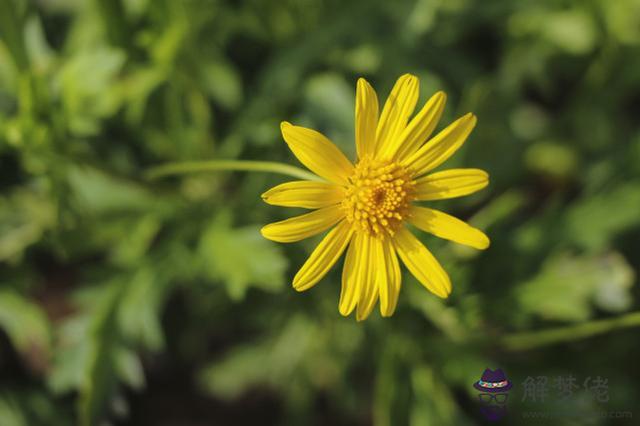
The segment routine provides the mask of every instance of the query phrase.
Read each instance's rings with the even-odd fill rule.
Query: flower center
[[[375,160],[365,157],[356,164],[354,174],[350,177],[345,199],[341,202],[347,218],[358,229],[382,238],[386,235],[392,235],[408,215],[409,205],[413,198],[413,189],[414,183],[405,169],[399,163]]]

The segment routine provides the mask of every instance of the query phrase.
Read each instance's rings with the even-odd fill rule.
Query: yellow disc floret
[[[413,189],[414,183],[409,174],[399,163],[376,160],[366,157],[359,161],[352,176],[350,177],[345,198],[342,204],[347,219],[359,230],[382,238],[386,235],[392,235],[407,216],[409,211],[409,205],[413,198]]]

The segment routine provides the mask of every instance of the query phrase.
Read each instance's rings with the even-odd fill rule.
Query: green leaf
[[[42,192],[25,189],[15,191],[11,196],[0,197],[0,260],[17,261],[22,255],[25,249],[40,240],[45,232],[55,225],[56,215],[56,207]]]
[[[208,226],[201,238],[199,251],[204,267],[210,278],[223,281],[227,289],[229,296],[235,300],[241,300],[249,287],[253,286],[266,291],[277,292],[283,288],[285,281],[284,274],[287,267],[287,261],[279,246],[263,238],[260,233],[260,228],[256,226],[250,226],[238,228],[229,228],[225,220],[216,220]]]
[[[112,176],[98,170],[88,167],[70,167],[68,173],[68,181],[73,193],[75,202],[78,209],[86,213],[99,214],[128,211],[145,211],[156,205],[156,198],[141,186],[133,182]]]
[[[540,174],[561,180],[571,178],[574,176],[578,168],[578,161],[575,150],[571,149],[570,145],[566,143],[560,143],[552,141],[543,141],[536,143],[529,147],[525,155],[525,162],[530,169]]]
[[[0,293],[0,327],[6,332],[15,348],[20,352],[34,369],[44,369],[49,360],[52,338],[50,324],[46,315],[38,305],[14,291],[9,289],[2,289]]]
[[[117,307],[124,292],[124,285],[116,282],[110,286],[90,325],[87,338],[87,359],[79,386],[78,413],[81,425],[90,426],[94,424],[104,415],[108,401],[112,397],[117,385],[115,356],[118,350],[118,330],[116,322]]]
[[[570,208],[566,216],[566,233],[569,238],[588,250],[595,251],[606,247],[613,238],[629,228],[640,225],[640,181],[632,181],[582,199]]]
[[[308,114],[313,120],[314,128],[321,127],[323,123],[331,123],[332,132],[327,134],[347,155],[353,157],[355,148],[353,143],[347,142],[354,140],[353,113],[355,105],[354,96],[354,86],[348,83],[343,76],[336,73],[323,73],[314,76],[308,80],[304,92]]]
[[[218,103],[224,107],[231,110],[237,109],[240,105],[243,99],[243,94],[242,83],[237,72],[230,63],[223,59],[219,59],[215,62],[204,64],[201,69],[203,85],[203,89]]]
[[[160,322],[161,309],[164,305],[168,288],[166,279],[157,276],[155,268],[143,267],[132,276],[128,284],[118,309],[119,326],[123,334],[128,340],[153,351],[164,349],[164,337]]]
[[[446,384],[433,368],[424,364],[413,367],[411,373],[411,382],[415,399],[411,412],[410,424],[415,426],[426,425],[440,425],[445,426],[449,425],[454,426],[472,424],[468,420],[463,417],[461,410],[457,409],[455,402],[454,396]]]
[[[142,261],[148,250],[154,238],[160,229],[161,223],[159,219],[154,215],[146,215],[136,219],[132,226],[127,228],[127,232],[122,238],[119,234],[119,240],[113,250],[113,259],[115,263],[124,266],[133,266],[137,265]]]
[[[87,336],[91,319],[89,315],[77,315],[68,319],[57,328],[57,336],[60,346],[65,348],[65,350],[57,350],[54,355],[53,366],[52,370],[47,379],[47,384],[49,388],[53,393],[58,395],[78,389],[82,381],[88,359],[89,345],[85,336]],[[99,296],[104,294],[100,291]]]
[[[269,385],[279,389],[286,385],[296,369],[313,346],[316,331],[313,325],[301,317],[291,318],[287,326],[276,335],[268,339],[238,348],[233,350],[222,359],[210,365],[201,371],[200,382],[207,391],[218,397],[226,399],[233,399],[238,397],[252,386],[261,385]]]
[[[142,389],[145,385],[144,371],[141,363],[136,353],[123,347],[121,347],[114,350],[114,362],[118,377],[126,384],[135,389]]]
[[[546,319],[566,321],[580,321],[588,319],[591,315],[594,303],[602,309],[616,312],[628,309],[632,301],[630,292],[634,279],[632,269],[619,253],[607,253],[603,255],[585,256],[576,257],[565,253],[550,258],[543,266],[540,273],[530,280],[517,287],[516,294],[522,309]]]
[[[120,107],[123,97],[123,93],[116,89],[116,80],[117,74],[123,66],[126,58],[122,51],[103,47],[99,48],[94,47],[78,53],[65,62],[59,76],[59,83],[62,89],[62,99],[69,126],[75,134],[84,136],[96,134],[100,128],[100,119],[113,113]]]
[[[515,35],[535,35],[540,40],[545,40],[554,48],[563,50],[570,54],[581,55],[590,52],[595,45],[597,35],[594,21],[591,15],[579,8],[575,7],[564,11],[555,11],[540,9],[535,10],[525,9],[513,15],[509,22],[510,31]]]
[[[0,394],[0,417],[3,426],[29,426],[26,415],[22,411],[20,407],[13,398],[10,397],[10,395],[6,395]]]
[[[49,380],[49,385],[53,391],[59,393],[77,389],[79,395],[76,401],[78,417],[81,425],[94,425],[100,420],[108,417],[108,408],[115,400],[121,382],[137,390],[145,385],[142,366],[131,346],[126,340],[120,325],[119,311],[131,286],[131,281],[119,278],[107,282],[93,288],[81,295],[84,311],[68,320],[60,337],[65,350],[58,352],[54,370]]]

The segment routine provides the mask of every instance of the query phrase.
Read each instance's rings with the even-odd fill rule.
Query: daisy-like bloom
[[[417,115],[410,120],[419,97],[419,81],[415,76],[406,74],[399,78],[380,113],[376,93],[367,81],[359,79],[357,84],[355,114],[355,139],[358,159],[354,164],[329,140],[317,131],[283,122],[281,128],[284,139],[297,159],[319,177],[318,181],[293,181],[276,186],[262,195],[264,202],[274,205],[315,209],[309,213],[267,225],[261,231],[264,237],[277,242],[290,243],[313,236],[333,227],[324,237],[295,276],[292,285],[298,291],[308,290],[321,280],[346,250],[339,307],[340,314],[347,316],[355,309],[357,321],[367,318],[379,297],[381,316],[391,316],[395,310],[401,286],[401,274],[398,257],[423,286],[439,297],[446,298],[451,292],[450,277],[430,252],[406,227],[407,223],[436,236],[479,249],[488,248],[489,240],[483,232],[446,213],[413,204],[414,202],[446,199],[468,195],[488,185],[488,173],[478,169],[453,169],[427,174],[446,160],[459,149],[476,124],[476,117],[470,113],[463,116],[430,139],[444,108],[446,95],[440,91],[431,97]]]

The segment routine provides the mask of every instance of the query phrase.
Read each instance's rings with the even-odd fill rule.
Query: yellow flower
[[[446,160],[462,145],[476,124],[476,117],[470,113],[460,118],[429,140],[443,110],[447,95],[437,92],[411,121],[419,93],[419,80],[414,76],[406,74],[398,79],[380,114],[376,92],[364,79],[359,79],[356,92],[355,123],[355,138],[358,160],[353,165],[331,141],[316,131],[283,122],[281,128],[284,139],[298,160],[319,177],[318,181],[295,181],[278,185],[262,195],[265,202],[274,205],[315,209],[309,213],[265,226],[261,232],[264,237],[274,241],[288,243],[310,237],[333,227],[314,250],[294,278],[293,287],[300,292],[314,286],[330,269],[346,249],[339,309],[341,315],[348,316],[355,308],[358,321],[367,318],[379,297],[381,316],[391,316],[395,310],[401,286],[401,275],[398,256],[410,272],[430,291],[444,299],[451,293],[451,283],[447,273],[429,251],[406,227],[406,222],[439,237],[480,249],[488,248],[489,240],[483,232],[446,213],[412,204],[416,201],[438,200],[463,196],[480,190],[488,184],[488,173],[478,169],[453,169],[426,174]]]

